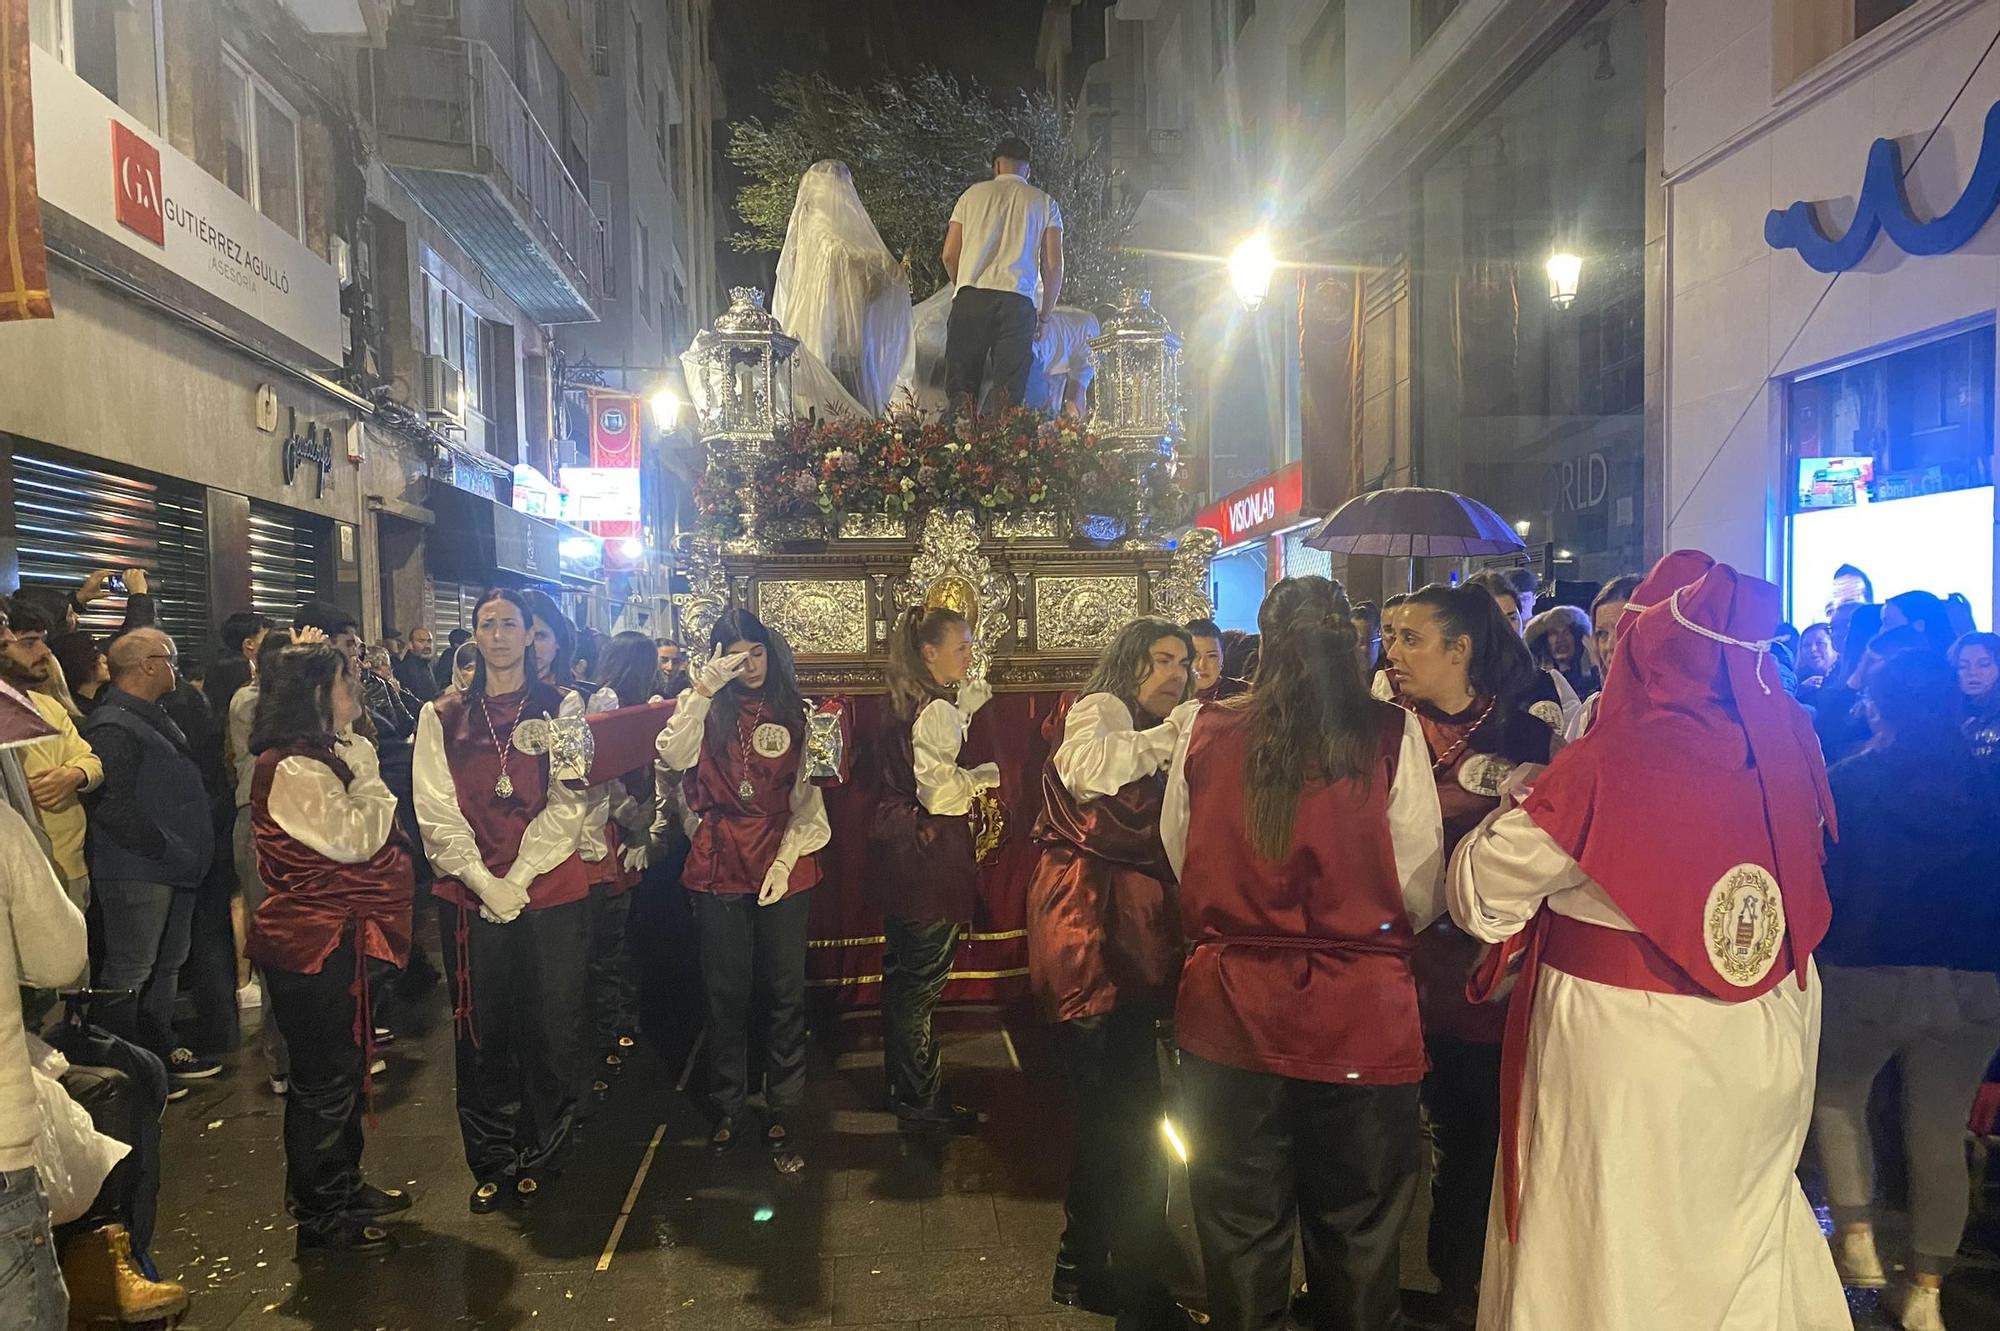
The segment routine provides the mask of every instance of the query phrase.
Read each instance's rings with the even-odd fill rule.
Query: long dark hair
[[[328,643],[286,645],[273,657],[260,653],[260,679],[249,744],[251,754],[294,744],[331,751],[334,743],[333,690],[337,681],[352,670],[347,657]]]
[[[534,619],[540,619],[551,628],[556,641],[555,660],[546,664],[552,675],[552,682],[559,686],[571,685],[572,681],[570,672],[575,653],[575,634],[573,625],[552,596],[539,589],[531,588],[522,593]],[[539,671],[531,675],[531,682],[539,677]]]
[[[623,631],[612,637],[603,652],[601,662],[602,686],[610,689],[617,695],[621,706],[640,706],[665,690],[660,676],[656,646],[649,636],[635,631]]]
[[[795,744],[803,742],[805,727],[805,703],[798,684],[794,654],[785,638],[746,610],[737,608],[726,611],[712,626],[709,637],[711,654],[724,652],[730,644],[741,641],[766,647],[766,676],[761,692],[768,720],[787,727]],[[710,753],[717,761],[726,761],[735,738],[746,689],[738,679],[716,694],[705,725],[706,743]]]
[[[968,626],[967,618],[955,610],[941,606],[926,610],[920,606],[912,606],[899,616],[890,634],[887,685],[891,708],[899,718],[909,721],[932,700],[949,696],[935,681],[923,657],[923,647],[942,645],[948,630],[956,626]]]
[[[1248,755],[1245,772],[1247,830],[1252,847],[1269,860],[1281,858],[1291,843],[1300,796],[1308,782],[1330,782],[1352,777],[1368,778],[1376,746],[1369,694],[1354,665],[1359,643],[1347,595],[1339,582],[1315,575],[1285,578],[1271,589],[1258,612],[1262,647],[1257,687],[1248,694],[1224,704],[1247,711]]]
[[[1930,592],[1912,590],[1890,597],[1884,607],[1895,607],[1910,625],[1923,635],[1931,647],[1941,655],[1948,651],[1956,636],[1952,626],[1952,618],[1944,601]]]
[[[1173,637],[1182,643],[1192,662],[1193,648],[1191,635],[1181,625],[1161,617],[1146,616],[1128,622],[1101,656],[1079,691],[1079,697],[1105,692],[1118,698],[1137,719],[1141,712],[1138,700],[1138,686],[1152,671],[1151,647],[1162,638]],[[1191,668],[1188,677],[1188,688],[1192,687]]]
[[[531,689],[539,682],[540,677],[532,641],[532,624],[535,613],[527,593],[512,587],[494,586],[484,592],[474,606],[473,621],[476,628],[481,610],[487,605],[498,600],[506,600],[520,612],[524,631],[530,636],[523,656],[524,686]],[[467,697],[478,697],[486,692],[486,667],[482,653],[478,653],[471,678],[466,689]]]
[[[1869,743],[1863,752],[1880,755],[1894,766],[1896,786],[1911,793],[1913,806],[1924,807],[1940,827],[1951,824],[1957,816],[1971,816],[1975,804],[1992,800],[1993,792],[1962,730],[1964,711],[1954,669],[1941,657],[1927,650],[1906,650],[1888,655],[1869,673],[1863,697],[1884,724],[1887,732]]]
[[[1403,606],[1420,606],[1431,612],[1446,642],[1464,636],[1471,642],[1467,682],[1476,693],[1498,700],[1504,708],[1520,704],[1534,688],[1540,675],[1532,655],[1522,639],[1516,635],[1494,596],[1482,585],[1469,582],[1459,588],[1433,582],[1408,597]],[[1515,596],[1510,587],[1505,594]]]

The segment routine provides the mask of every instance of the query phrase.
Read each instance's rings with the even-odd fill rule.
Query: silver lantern
[[[777,432],[793,419],[793,356],[799,345],[764,307],[764,292],[751,286],[730,288],[730,305],[710,329],[700,332],[682,360],[705,448],[725,458],[747,481],[741,493],[742,534],[727,543],[727,548],[743,552],[757,548],[761,518],[752,488],[747,484]]]
[[[1138,511],[1129,515],[1128,544],[1151,545],[1161,535],[1147,499],[1148,480],[1174,473],[1182,432],[1182,339],[1151,304],[1150,291],[1128,287],[1121,295],[1120,304],[1091,343],[1098,371],[1093,390],[1089,426],[1138,482]]]

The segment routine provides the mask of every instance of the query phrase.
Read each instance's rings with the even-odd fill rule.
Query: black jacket
[[[94,879],[155,882],[191,891],[206,875],[214,854],[214,827],[208,790],[186,736],[159,706],[108,686],[80,729],[104,764],[105,781],[85,799],[89,817],[89,862]]]

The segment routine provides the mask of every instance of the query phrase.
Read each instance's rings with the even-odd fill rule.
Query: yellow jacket
[[[44,721],[59,733],[25,746],[20,751],[25,773],[30,779],[44,771],[63,766],[74,766],[85,774],[82,790],[94,789],[103,779],[102,762],[80,734],[62,702],[38,690],[26,691]],[[57,869],[67,879],[81,878],[86,872],[85,847],[86,813],[75,792],[52,809],[36,807],[44,831],[49,840]]]

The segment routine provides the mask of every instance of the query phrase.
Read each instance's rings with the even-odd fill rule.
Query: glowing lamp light
[[[646,547],[643,541],[637,538],[627,537],[620,544],[620,550],[624,557],[630,560],[636,561],[644,555]]]
[[[597,542],[585,537],[567,537],[560,541],[560,553],[562,557],[570,559],[585,559],[596,553],[598,548]]]
[[[1519,536],[1525,539],[1528,535],[1531,529],[1532,524],[1530,520],[1523,519],[1517,521],[1513,524],[1514,528]]]
[[[684,403],[680,395],[670,386],[663,386],[653,393],[650,399],[650,405],[656,426],[663,431],[670,431],[676,428]]]
[[[1556,558],[1560,561],[1569,561],[1573,559],[1573,552],[1567,549],[1561,549],[1557,551]]]
[[[1240,243],[1229,257],[1228,266],[1232,287],[1246,309],[1253,311],[1260,307],[1268,293],[1276,265],[1276,260],[1267,236],[1259,231]]]
[[[1184,1165],[1188,1163],[1189,1157],[1188,1149],[1175,1124],[1171,1118],[1163,1118],[1161,1127],[1164,1139],[1178,1160]]]
[[[1583,261],[1581,257],[1573,253],[1559,252],[1551,255],[1547,260],[1546,268],[1550,284],[1550,300],[1557,309],[1568,309],[1577,295]]]

